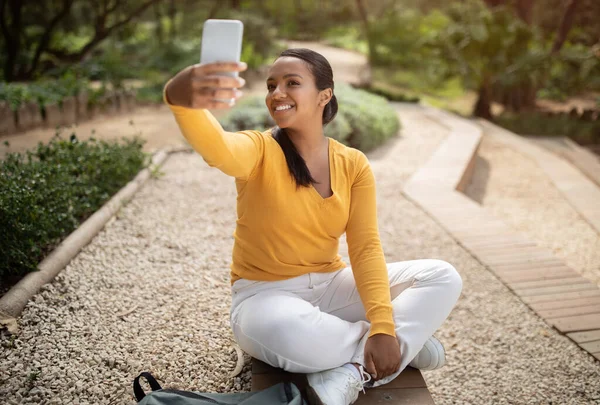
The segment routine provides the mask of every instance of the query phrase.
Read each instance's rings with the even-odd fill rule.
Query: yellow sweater
[[[248,131],[233,133],[226,132],[208,110],[191,109],[170,105],[181,131],[191,145],[208,164],[235,178],[237,190],[237,215],[231,271],[231,283],[241,278],[252,280],[272,281],[292,278],[311,272],[333,272],[346,267],[338,253],[339,237],[346,232],[350,261],[359,294],[366,310],[366,316],[371,324],[370,335],[381,333],[395,336],[387,268],[378,233],[375,180],[366,156],[361,152],[328,138],[332,196],[324,199],[313,186],[298,188],[289,172],[283,151],[270,132]]]

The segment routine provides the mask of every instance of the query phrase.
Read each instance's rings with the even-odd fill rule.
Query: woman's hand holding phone
[[[216,63],[197,64],[187,67],[175,75],[170,81],[165,91],[168,102],[174,105],[197,109],[230,109],[243,94],[239,89],[244,86],[245,82],[244,78],[221,75],[218,73],[229,72],[241,72],[247,69],[246,63],[242,62],[214,62]]]

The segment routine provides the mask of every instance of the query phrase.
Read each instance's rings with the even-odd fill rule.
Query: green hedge
[[[141,170],[147,162],[146,154],[142,150],[143,142],[138,138],[126,139],[121,143],[93,140],[79,141],[73,133],[69,141],[57,137],[45,145],[40,143],[36,149],[23,154],[11,153],[0,164],[0,239],[2,243],[2,259],[0,263],[0,278],[18,276],[34,270],[43,257]]]
[[[364,90],[370,91],[369,92],[374,94],[379,95],[385,98],[389,101],[399,102],[414,103],[419,103],[421,99],[417,96],[412,96],[407,94],[403,92],[390,87],[385,87],[375,84],[374,84]]]
[[[35,102],[42,108],[47,105],[56,104],[60,104],[66,97],[76,96],[82,91],[88,89],[88,81],[85,79],[79,79],[72,75],[64,75],[63,77],[53,80],[44,80],[28,83],[12,83],[0,82],[0,101],[6,102],[14,112],[18,110],[21,105],[28,102]]]
[[[388,139],[396,135],[400,127],[400,123],[397,113],[389,104],[385,98],[357,89],[345,84],[338,84],[335,91],[339,106],[338,115],[325,129],[325,135],[365,152],[370,150],[383,143]],[[236,131],[250,129],[265,130],[275,125],[264,103],[264,98],[259,96],[245,100],[228,114],[220,120],[224,128],[229,131]]]
[[[540,112],[527,112],[518,114],[512,113],[505,113],[495,118],[497,124],[513,132],[524,135],[535,136],[566,136],[578,143],[583,145],[596,144],[600,143],[600,120],[594,121],[586,121],[570,116],[567,113],[551,115]]]

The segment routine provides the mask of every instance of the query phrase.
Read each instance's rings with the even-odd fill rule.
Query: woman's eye
[[[290,81],[289,84],[292,85],[299,85],[299,83],[295,81]]]
[[[268,84],[267,87],[268,90],[273,90],[275,86],[270,84]]]

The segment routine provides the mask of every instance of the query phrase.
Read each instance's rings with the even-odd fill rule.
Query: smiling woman
[[[267,131],[249,130],[226,132],[207,108],[230,108],[216,99],[239,98],[243,79],[217,75],[223,71],[243,71],[244,64],[222,63],[190,66],[179,73],[165,86],[165,100],[170,106],[184,136],[208,164],[235,178],[238,194],[235,239],[231,269],[232,297],[230,320],[234,337],[241,348],[254,357],[286,371],[308,373],[310,401],[314,404],[351,404],[365,386],[376,386],[390,382],[408,365],[422,369],[434,369],[444,365],[444,348],[432,335],[447,317],[460,295],[462,281],[457,271],[448,263],[438,260],[417,260],[386,264],[378,232],[375,179],[365,153],[325,136],[323,127],[333,120],[338,109],[331,66],[323,56],[309,49],[290,49],[282,53],[268,70],[266,105],[277,126]],[[351,267],[343,262],[338,252],[339,239],[346,232]]]
[[[277,141],[285,154],[288,167],[298,186],[309,186],[312,182],[323,197],[331,196],[329,159],[325,153],[313,154],[313,150],[318,150],[321,145],[327,145],[320,150],[328,149],[328,143],[324,141],[323,127],[334,119],[338,109],[337,99],[333,93],[333,73],[330,65],[322,55],[306,49],[291,49],[283,52],[270,69],[267,81],[267,90],[266,103],[277,125],[273,132],[273,136]],[[317,158],[307,162],[301,155],[308,156],[313,155]],[[304,148],[299,152],[295,145]],[[322,120],[314,119],[315,115]],[[290,138],[295,139],[294,143]]]

